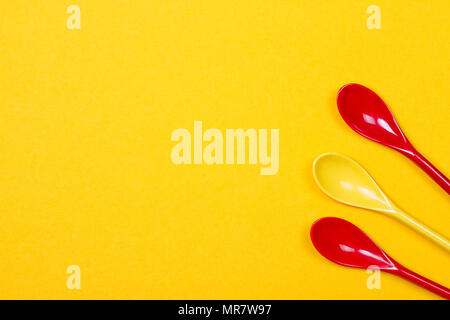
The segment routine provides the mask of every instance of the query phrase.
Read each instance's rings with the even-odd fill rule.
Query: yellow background
[[[311,165],[315,157],[324,152],[340,152],[361,163],[391,198],[403,209],[443,234],[450,236],[449,196],[406,158],[353,132],[338,115],[335,99],[338,88],[351,81],[369,86],[385,99],[412,143],[443,172],[449,175],[450,71],[449,1],[164,1],[53,1],[2,1],[0,13],[0,298],[184,298],[247,298],[290,299],[341,298],[383,299],[398,298],[432,299],[438,297],[393,275],[382,274],[382,290],[367,290],[365,271],[335,265],[316,253],[309,239],[309,227],[322,216],[340,216],[358,225],[400,263],[449,287],[449,254],[411,230],[386,216],[339,204],[322,193],[312,180]],[[179,128],[193,129],[193,120],[202,120],[205,128],[280,128],[280,170],[276,176],[260,176],[259,165],[174,165],[170,159],[172,130]],[[82,290],[66,289],[66,267],[79,264],[82,274]],[[81,6],[81,30],[66,29],[66,7],[72,3]],[[368,30],[366,9],[371,3],[381,7],[382,30]]]

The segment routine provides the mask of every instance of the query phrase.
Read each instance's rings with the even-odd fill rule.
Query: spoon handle
[[[407,156],[412,160],[421,168],[437,183],[449,194],[450,194],[450,180],[442,173],[435,167],[423,156],[416,150],[414,149],[413,151],[413,155],[409,154]]]
[[[415,230],[428,238],[445,249],[450,253],[450,244],[449,240],[435,231],[434,231],[425,225],[419,222],[398,208],[396,208],[396,212],[395,217]]]
[[[439,284],[416,273],[406,268],[401,265],[397,264],[397,270],[391,273],[393,273],[400,276],[407,280],[408,280],[424,288],[448,300],[450,299],[450,289]]]

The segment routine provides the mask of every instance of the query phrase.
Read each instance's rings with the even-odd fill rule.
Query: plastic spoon
[[[414,219],[398,207],[385,195],[372,178],[357,162],[345,156],[335,153],[325,153],[316,158],[313,165],[313,175],[316,182],[322,191],[333,199],[346,204],[383,213],[393,217],[409,226],[444,248],[450,252],[450,242],[443,236],[432,230]]]
[[[369,238],[364,232],[354,225],[347,221],[339,218],[331,217],[327,217],[318,220],[311,226],[310,236],[313,244],[320,254],[331,261],[344,266],[367,269],[377,267],[381,270],[404,278],[447,299],[450,299],[450,290],[447,288],[417,274],[409,270],[398,263],[390,257]]]
[[[405,136],[388,107],[380,97],[370,89],[358,84],[348,84],[340,89],[337,98],[337,103],[340,114],[345,121],[354,131],[367,138],[387,146],[398,151],[413,161],[420,167],[450,195],[450,180],[442,173],[437,169],[414,148]]]

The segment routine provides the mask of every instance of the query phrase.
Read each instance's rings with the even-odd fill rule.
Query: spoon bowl
[[[391,270],[397,268],[392,261],[367,235],[351,223],[345,220],[337,218],[330,217],[317,220],[311,227],[310,235],[314,246],[327,259],[344,266],[367,269],[369,267],[375,265],[383,270]]]
[[[346,204],[362,208],[387,212],[391,212],[394,210],[391,204],[375,182],[365,170],[357,163],[348,157],[335,153],[326,153],[315,159],[313,166],[313,174],[316,182],[322,191],[332,198]]]
[[[349,84],[342,87],[338,93],[337,102],[338,108],[341,115],[344,120],[350,127],[361,135],[372,140],[386,145],[397,150],[409,152],[411,145],[403,133],[385,102],[373,91],[359,84]]]

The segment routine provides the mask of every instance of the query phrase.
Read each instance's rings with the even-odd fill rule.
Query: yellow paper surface
[[[412,216],[450,237],[449,196],[406,157],[353,133],[340,117],[335,101],[339,87],[355,81],[373,89],[386,101],[411,142],[444,173],[450,175],[450,135],[449,44],[448,1],[229,1],[143,1],[48,1],[2,1],[0,10],[0,298],[47,298],[254,299],[433,299],[438,297],[394,275],[381,274],[381,290],[368,290],[366,271],[338,266],[318,255],[309,239],[309,228],[316,219],[326,216],[343,217],[361,228],[401,264],[446,286],[450,286],[448,253],[393,219],[375,213],[342,205],[325,196],[313,182],[311,167],[315,157],[324,152],[340,152],[359,162],[373,177],[387,195]],[[193,120],[202,120],[204,129],[280,129],[280,167],[277,175],[260,176],[260,165],[174,165],[170,159],[172,131],[180,127],[193,131]],[[68,30],[66,8],[73,3],[81,8],[81,30]],[[381,8],[381,30],[368,30],[366,8],[373,3]],[[68,265],[81,267],[81,290],[69,290],[66,285]]]

